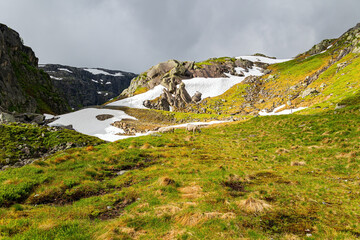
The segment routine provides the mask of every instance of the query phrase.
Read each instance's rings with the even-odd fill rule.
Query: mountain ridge
[[[49,74],[53,84],[58,90],[64,98],[68,101],[70,106],[75,110],[88,106],[100,105],[119,95],[122,91],[130,85],[130,80],[137,76],[137,74],[118,70],[111,70],[103,68],[97,68],[75,67],[58,64],[41,64],[39,68]]]

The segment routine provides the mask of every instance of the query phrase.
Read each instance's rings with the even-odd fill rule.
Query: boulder
[[[15,122],[15,117],[12,115],[8,113],[2,112],[0,112],[0,124],[6,123]]]
[[[190,96],[185,88],[185,84],[182,82],[179,86],[179,87],[176,92],[176,96],[180,97],[180,99],[179,100],[185,103],[190,103],[192,100]]]
[[[301,96],[303,98],[304,98],[310,95],[316,94],[320,93],[314,88],[309,88],[304,91],[303,92]]]
[[[15,117],[16,121],[19,122],[26,123],[30,123],[43,124],[45,120],[45,116],[41,114],[29,113],[19,113],[21,114],[16,114]]]
[[[235,62],[235,66],[237,67],[241,67],[245,69],[247,72],[248,70],[248,69],[253,67],[254,63],[251,61],[243,59],[237,59]]]
[[[168,72],[177,66],[178,66],[179,63],[175,60],[169,60],[169,61],[161,63],[158,64],[152,67],[147,73],[147,77],[151,79],[155,78],[160,75],[164,74]]]
[[[114,117],[114,115],[108,114],[99,114],[101,115],[97,115],[96,118],[100,121],[105,121],[106,120]]]
[[[201,93],[197,91],[196,92],[192,97],[192,102],[196,102],[194,103],[201,101],[201,99],[202,93]]]

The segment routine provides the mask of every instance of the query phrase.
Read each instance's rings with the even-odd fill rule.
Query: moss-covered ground
[[[181,239],[354,239],[360,236],[360,173],[360,106],[355,106],[319,114],[263,117],[257,117],[245,122],[238,122],[202,129],[201,133],[189,133],[181,129],[171,133],[126,140],[92,147],[70,149],[24,167],[0,172],[0,236],[5,239]]]
[[[33,126],[35,125],[27,124],[12,123],[10,124],[0,124],[0,165],[2,166],[10,164],[11,165],[15,163],[20,159],[38,158],[54,149],[54,148],[68,144],[72,146],[78,146],[97,145],[105,142],[97,138],[89,136],[70,130],[65,129],[61,130],[56,130],[56,128]]]

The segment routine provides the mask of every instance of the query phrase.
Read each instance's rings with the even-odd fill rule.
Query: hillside
[[[156,65],[133,80],[129,88],[120,95],[129,97],[143,93],[144,97],[136,97],[142,100],[135,107],[144,107],[165,110],[170,110],[167,106],[171,106],[173,111],[239,115],[257,115],[263,113],[272,112],[276,107],[278,111],[288,109],[296,109],[300,107],[327,108],[334,109],[341,100],[358,96],[359,83],[358,81],[359,75],[358,69],[360,48],[360,23],[336,39],[325,40],[313,47],[305,53],[301,54],[289,61],[282,62],[262,55],[231,58],[215,58],[200,62],[180,62],[173,60]],[[239,79],[237,84],[218,96],[205,96],[209,89],[201,90],[201,84],[197,83],[196,87],[189,86],[190,80],[200,82],[200,80],[209,85],[216,85],[215,89],[219,88],[217,82],[223,85],[221,81],[225,78],[229,81],[237,78]],[[174,88],[181,86],[181,82],[185,84],[185,89],[193,94],[175,93]],[[197,89],[201,93],[199,97],[201,101],[193,101],[192,96]],[[124,105],[124,101],[109,104],[115,106]],[[150,91],[157,92],[150,95]],[[145,94],[149,95],[147,101]],[[167,90],[162,94],[163,89]],[[238,78],[244,76],[242,80]]]
[[[325,40],[290,60],[280,60],[257,54],[253,56],[215,58],[200,62],[182,62],[174,60],[159,64],[140,74],[118,98],[104,106],[88,108],[62,115],[48,126],[1,124],[0,164],[4,165],[41,152],[43,144],[49,151],[41,154],[42,158],[31,159],[31,165],[23,161],[15,168],[7,166],[0,171],[0,239],[285,239],[289,240],[308,239],[360,239],[360,137],[360,95],[359,89],[360,23],[338,38]],[[92,137],[55,126],[73,124],[73,128]],[[106,143],[91,136],[111,141]]]
[[[22,39],[17,32],[0,23],[0,107],[7,111],[47,113],[54,113],[58,114],[70,111],[65,99],[63,99],[54,87],[50,78],[45,72],[38,69],[38,60],[31,48],[23,45]]]
[[[132,73],[121,71],[104,69],[100,68],[94,69],[73,67],[56,64],[45,64],[38,67],[50,75],[52,82],[55,87],[68,102],[71,107],[76,110],[83,107],[96,105],[100,105],[119,95],[125,88],[129,87],[131,80],[138,75]]]

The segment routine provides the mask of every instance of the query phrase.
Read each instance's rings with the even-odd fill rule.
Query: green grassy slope
[[[89,136],[73,131],[65,129],[61,130],[49,127],[41,127],[28,124],[10,123],[12,124],[0,124],[0,166],[8,165],[12,165],[22,159],[38,158],[43,155],[50,152],[76,146],[78,147],[92,145],[97,145],[105,142],[97,138]]]
[[[360,74],[359,72],[360,54],[360,25],[351,29],[337,39],[327,40],[315,46],[307,52],[299,55],[293,60],[268,66],[270,73],[261,77],[256,81],[250,83],[245,81],[234,86],[222,95],[213,98],[209,98],[197,105],[193,106],[195,110],[204,109],[209,113],[241,115],[251,114],[253,115],[257,114],[259,110],[266,109],[271,110],[281,105],[286,105],[285,108],[308,107],[316,108],[315,110],[309,109],[307,113],[321,111],[321,108],[332,109],[344,99],[354,97],[358,94]],[[318,93],[303,98],[302,93],[307,89],[315,89]],[[319,76],[311,80],[315,75]],[[288,101],[292,102],[289,107]]]
[[[359,213],[360,185],[360,141],[359,137],[360,109],[359,105],[316,115],[260,117],[247,121],[204,129],[201,134],[191,134],[179,129],[174,133],[130,139],[100,146],[69,150],[55,155],[44,161],[20,168],[0,172],[0,201],[2,205],[0,212],[0,234],[3,238],[26,239],[119,239],[133,238],[154,239],[160,238],[199,239],[236,239],[240,238],[263,239],[304,239],[353,239],[360,236]]]

